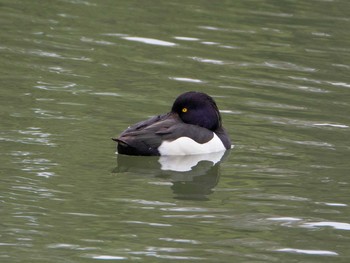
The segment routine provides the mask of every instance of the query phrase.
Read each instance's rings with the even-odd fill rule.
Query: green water
[[[120,1],[104,0],[20,1],[0,0],[0,108],[1,112],[0,237],[0,262],[95,262],[104,261],[176,262],[350,262],[350,229],[349,191],[350,125],[350,36],[349,1],[254,0],[250,1]],[[163,159],[148,157],[129,158],[115,155],[115,145],[110,139],[135,122],[169,111],[175,96],[190,90],[206,92],[214,97],[222,113],[223,122],[236,146],[214,165],[206,159]],[[173,171],[185,164],[193,168]]]

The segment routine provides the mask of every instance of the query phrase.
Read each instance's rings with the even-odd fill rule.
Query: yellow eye
[[[185,106],[182,110],[183,113],[186,113],[188,110]]]

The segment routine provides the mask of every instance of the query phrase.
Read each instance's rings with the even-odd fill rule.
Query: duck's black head
[[[214,131],[220,127],[221,127],[221,117],[219,111],[215,102],[211,97],[204,93],[191,91],[184,93],[177,97],[172,107],[172,112],[177,113],[183,122],[200,126],[208,129]]]

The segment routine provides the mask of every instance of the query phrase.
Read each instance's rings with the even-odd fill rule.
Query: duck
[[[220,113],[216,104],[213,98],[205,93],[194,91],[189,91],[180,95],[175,99],[170,112],[152,117],[146,120],[137,123],[129,127],[116,138],[112,138],[117,144],[117,154],[143,156],[159,156],[208,154],[218,152],[225,151],[231,148],[231,141],[229,135],[223,127]]]

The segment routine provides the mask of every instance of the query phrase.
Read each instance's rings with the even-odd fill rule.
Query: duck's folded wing
[[[161,145],[162,141],[162,136],[156,133],[167,129],[176,123],[176,118],[170,114],[165,114],[163,115],[156,116],[144,121],[135,124],[127,129],[117,138],[113,138],[118,144],[118,152],[122,154],[135,155],[159,155],[157,148]]]

